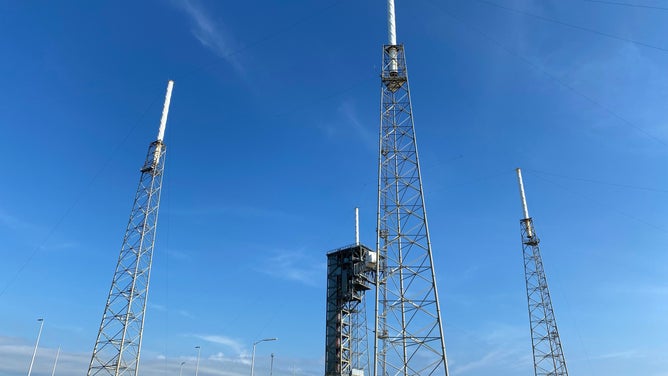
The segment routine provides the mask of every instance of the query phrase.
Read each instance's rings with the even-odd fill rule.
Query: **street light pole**
[[[40,327],[35,345],[34,350],[28,372],[28,376],[31,376],[31,374],[36,354],[38,346],[42,331],[44,323],[44,318],[40,318],[36,321],[40,322]]]
[[[279,339],[277,338],[266,338],[257,341],[253,343],[252,355],[251,366],[251,376],[254,376],[254,365],[255,351],[256,345],[262,342],[273,341],[275,341]]]
[[[182,371],[183,367],[186,362],[184,361],[183,360],[180,364],[180,367],[179,376],[182,376]]]
[[[198,351],[196,366],[196,371],[195,376],[198,376],[198,371],[200,358],[201,348],[200,346],[197,346],[195,347]]]
[[[57,351],[53,367],[52,371],[52,375],[50,376],[55,376],[55,373],[58,360],[61,348],[60,346],[59,346]]]
[[[270,376],[273,376],[273,365],[274,357],[274,353],[271,353],[271,357],[270,370]]]

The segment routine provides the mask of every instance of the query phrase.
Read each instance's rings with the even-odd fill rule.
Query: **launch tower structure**
[[[151,269],[164,168],[166,147],[163,141],[173,86],[173,81],[169,80],[157,139],[149,145],[146,161],[141,169],[141,175],[127,227],[90,363],[87,375],[137,376]]]
[[[516,168],[524,217],[520,220],[527,296],[531,333],[535,376],[568,376],[567,368],[560,338],[558,331],[539,247],[539,240],[534,228],[532,219],[529,215],[525,195],[521,169]]]
[[[326,315],[325,370],[325,376],[361,376],[368,375],[369,360],[366,309],[366,293],[372,283],[371,274],[375,267],[375,252],[360,243],[359,238],[358,210],[356,209],[356,243],[327,253],[327,292]]]
[[[403,45],[396,42],[394,0],[387,0],[389,44],[383,46],[381,81],[381,115],[379,153],[377,240],[378,261],[375,266],[375,322],[373,376],[448,375],[448,368],[439,300],[421,178],[405,55]]]

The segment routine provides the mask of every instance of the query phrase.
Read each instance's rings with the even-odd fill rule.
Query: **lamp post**
[[[273,376],[273,365],[274,357],[274,353],[271,353],[271,357],[270,370],[270,376]]]
[[[262,342],[273,341],[275,341],[279,339],[277,338],[266,338],[257,341],[253,343],[252,355],[251,366],[251,376],[254,376],[254,365],[255,351],[256,345]]]
[[[61,347],[59,346],[57,351],[53,367],[51,376],[55,376],[56,367],[58,362],[59,355],[60,353]]]
[[[196,366],[196,371],[195,376],[198,376],[198,371],[200,358],[201,348],[200,346],[197,346],[195,347],[198,351]]]
[[[31,376],[31,374],[36,354],[38,346],[42,331],[44,323],[44,318],[40,318],[36,320],[40,323],[40,327],[35,345],[28,372],[28,376]]]
[[[184,366],[186,362],[184,361],[183,360],[180,364],[180,367],[179,376],[182,376],[182,372],[183,366]]]

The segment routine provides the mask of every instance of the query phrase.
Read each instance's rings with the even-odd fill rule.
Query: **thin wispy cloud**
[[[0,337],[0,375],[7,376],[17,376],[24,375],[30,360],[34,344],[20,344],[14,339],[7,337]],[[241,376],[245,375],[251,360],[244,360],[249,357],[244,354],[234,357],[227,357],[221,352],[201,359],[199,365],[199,375]],[[183,360],[187,362],[183,369],[183,375],[188,371],[194,371],[196,358],[191,356],[185,357],[171,357],[162,353],[151,355],[143,355],[140,365],[140,373],[146,376],[158,376],[168,374],[178,374],[181,369],[180,365]],[[56,374],[61,375],[79,375],[86,374],[90,360],[90,353],[71,352],[64,348],[59,352]],[[40,375],[51,375],[54,363],[57,349],[40,346],[33,368],[33,374]],[[220,362],[225,362],[226,366],[224,370],[220,368]]]
[[[163,305],[152,303],[149,302],[148,304],[147,302],[148,308],[158,311],[163,312],[167,311],[167,308]]]
[[[282,279],[297,282],[313,287],[319,286],[322,281],[325,270],[325,263],[317,261],[304,252],[298,251],[277,251],[274,255],[267,258],[262,268],[257,271]]]
[[[375,130],[374,125],[364,124],[360,119],[356,107],[352,101],[344,101],[339,108],[340,113],[342,114],[347,121],[348,125],[356,136],[366,145],[373,150],[377,150],[377,135],[371,130]]]
[[[497,365],[503,360],[507,358],[510,355],[508,351],[498,349],[490,352],[484,355],[483,357],[458,366],[453,367],[453,373],[460,374],[465,374],[470,371],[483,368],[482,369]]]
[[[29,360],[33,350],[33,345],[29,344],[18,344],[10,339],[7,341],[0,341],[4,345],[0,345],[0,375],[17,375],[24,374]],[[85,373],[90,359],[90,355],[81,353],[73,353],[61,350],[58,360],[57,374],[81,374]],[[34,365],[33,372],[36,374],[51,374],[52,369],[56,354],[57,349],[51,348],[40,347]]]
[[[233,353],[238,354],[244,354],[246,353],[244,345],[239,341],[229,337],[218,335],[196,335],[195,337],[208,342],[217,344],[222,345],[231,349]]]
[[[208,359],[221,362],[226,360],[227,359],[224,353],[220,352],[219,352],[209,356]]]
[[[173,250],[169,250],[168,249],[167,254],[169,257],[179,261],[191,261],[192,259],[190,255],[191,253],[192,252]]]
[[[177,310],[176,313],[181,316],[190,319],[196,319],[195,315],[186,310],[180,309],[182,310]]]
[[[492,373],[497,369],[515,370],[518,374],[531,367],[531,354],[527,352],[526,331],[523,327],[513,326],[496,322],[484,324],[479,332],[464,331],[466,338],[476,342],[476,347],[482,351],[478,356],[462,359],[454,359],[449,363],[453,374],[467,375]]]
[[[220,22],[215,21],[210,14],[205,10],[203,6],[196,1],[192,0],[175,0],[175,5],[185,13],[192,23],[192,27],[191,31],[194,37],[205,47],[221,58],[227,61],[238,73],[243,74],[246,72],[237,57],[230,34],[224,30]]]
[[[57,226],[48,231],[48,228],[32,222],[27,221],[0,209],[0,229],[5,228],[22,237],[28,238],[32,241],[41,240],[42,244],[34,251],[41,251],[56,252],[74,249],[80,246],[79,242],[67,240],[60,240],[57,242],[46,242],[53,237],[57,237],[55,230]]]
[[[23,220],[1,209],[0,210],[0,226],[5,227],[11,230],[38,230],[38,226]]]
[[[375,118],[373,122],[365,122],[361,120],[354,101],[350,100],[343,100],[337,109],[340,118],[333,122],[323,122],[318,124],[318,128],[330,139],[343,139],[350,140],[351,138],[364,144],[370,151],[377,151],[377,123]]]
[[[623,351],[619,351],[602,354],[594,357],[594,359],[620,359],[625,360],[644,357],[642,353],[636,350],[627,350]]]
[[[180,316],[190,319],[194,319],[196,318],[193,314],[188,311],[184,309],[171,309],[164,305],[152,303],[147,303],[149,309],[161,312],[171,312],[175,313]]]
[[[248,354],[240,354],[236,356],[231,357],[222,352],[218,352],[209,356],[208,359],[214,362],[225,363],[231,363],[245,365],[251,365],[251,360]]]

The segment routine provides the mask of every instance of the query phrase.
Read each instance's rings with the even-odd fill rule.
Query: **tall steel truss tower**
[[[173,81],[169,80],[157,139],[150,144],[145,162],[141,170],[141,176],[120,253],[88,371],[87,376],[100,375],[132,375],[137,376],[149,283],[164,168],[166,148],[163,141],[173,85]]]
[[[403,45],[396,43],[394,0],[388,0],[388,34],[389,44],[383,47],[381,86],[382,93],[379,162],[377,234],[378,260],[375,273],[376,289],[375,303],[374,376],[415,375],[448,375],[448,369],[441,315],[421,179],[405,57]]]
[[[517,174],[524,217],[520,221],[528,305],[531,333],[535,376],[567,376],[568,373],[549,292],[539,247],[539,240],[534,229],[532,219],[529,215],[525,195],[521,171],[518,167]]]
[[[365,293],[369,290],[372,283],[371,273],[374,268],[375,253],[359,242],[358,212],[356,208],[356,243],[327,253],[327,311],[326,315],[325,376],[359,376],[368,375],[368,344]]]

